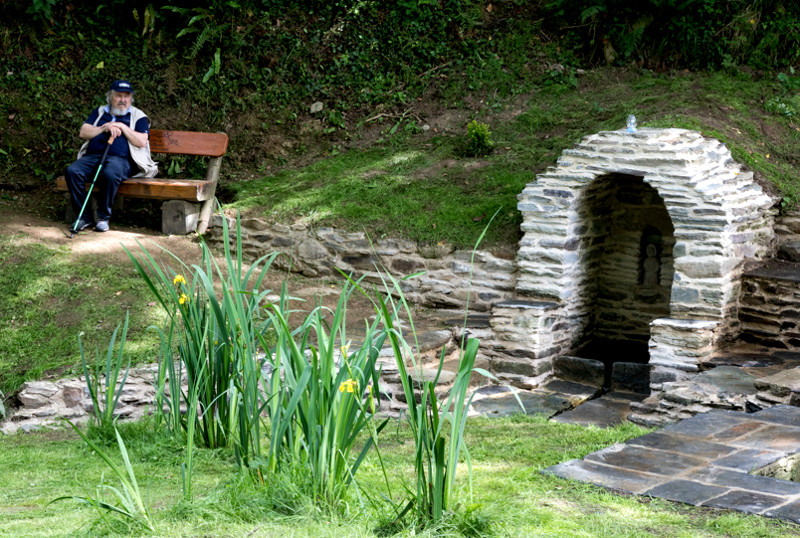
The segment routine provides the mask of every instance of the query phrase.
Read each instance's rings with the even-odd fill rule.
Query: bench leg
[[[182,200],[165,201],[162,205],[162,233],[169,235],[185,235],[195,231],[198,227],[198,218],[200,214],[200,204],[187,202]]]
[[[209,225],[210,220],[217,202],[216,198],[212,196],[210,199],[204,201],[201,208],[199,218],[197,229],[197,233],[201,235],[205,233]]]
[[[69,193],[65,193],[66,208],[65,217],[65,223],[69,225],[74,224],[78,216],[72,207],[71,198]],[[84,216],[89,217],[92,221],[96,222],[97,218],[97,201],[92,195],[84,211]]]

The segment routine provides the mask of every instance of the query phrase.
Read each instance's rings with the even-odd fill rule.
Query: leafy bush
[[[790,118],[800,115],[800,96],[788,96],[784,97],[775,97],[766,101],[765,108],[768,112]]]
[[[795,69],[791,66],[787,72],[782,72],[777,75],[777,79],[781,89],[781,94],[766,101],[765,108],[768,112],[790,118],[800,115],[800,76],[795,75]]]
[[[474,120],[467,125],[466,139],[463,144],[462,153],[467,156],[471,157],[484,156],[492,152],[494,148],[494,143],[492,139],[488,124],[478,122]]]
[[[683,2],[656,0],[639,1],[625,0],[554,0],[547,5],[550,23],[566,32],[568,42],[593,64],[635,61],[652,69],[666,66],[715,67],[748,63],[760,68],[794,65],[800,58],[800,4],[781,0],[703,0]]]

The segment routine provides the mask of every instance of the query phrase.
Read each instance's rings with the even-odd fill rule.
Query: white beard
[[[122,116],[126,114],[128,109],[126,108],[111,108],[111,111],[112,115],[117,116]]]

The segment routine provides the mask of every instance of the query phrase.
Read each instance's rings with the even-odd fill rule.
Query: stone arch
[[[593,358],[606,356],[611,349],[628,362],[647,362],[647,348],[652,320],[669,316],[669,302],[674,270],[673,265],[674,228],[665,205],[657,191],[638,176],[612,173],[598,176],[580,192],[576,200],[578,219],[576,229],[581,232],[578,250],[580,271],[576,280],[575,296],[583,297],[581,317],[586,324],[578,333],[575,347],[580,348],[578,355]]]
[[[742,170],[722,143],[693,131],[678,129],[642,129],[633,133],[622,130],[598,133],[585,138],[573,148],[564,151],[554,167],[539,175],[519,196],[523,235],[517,257],[518,270],[517,295],[534,301],[538,312],[546,312],[550,333],[543,340],[548,347],[537,358],[574,352],[584,340],[588,329],[586,314],[591,295],[585,285],[587,262],[582,256],[587,236],[593,233],[582,214],[582,201],[599,179],[631,182],[633,178],[654,190],[662,201],[674,229],[670,271],[673,275],[666,319],[684,322],[699,321],[704,329],[712,328],[714,339],[737,330],[736,312],[742,266],[745,259],[767,257],[772,245],[773,200],[753,180],[753,174]],[[658,320],[653,320],[653,326],[663,326]]]

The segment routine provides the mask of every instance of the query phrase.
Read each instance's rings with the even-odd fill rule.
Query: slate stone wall
[[[372,241],[362,232],[348,233],[332,228],[313,228],[303,224],[288,226],[280,224],[269,224],[260,219],[246,218],[241,221],[243,255],[252,260],[273,252],[283,253],[274,261],[274,266],[310,277],[341,277],[338,269],[381,285],[378,267],[384,272],[388,271],[397,278],[419,272],[424,274],[401,282],[404,294],[411,303],[429,307],[464,311],[469,299],[469,310],[487,312],[494,303],[513,296],[516,283],[516,264],[513,259],[487,251],[480,251],[474,252],[465,250],[455,250],[447,244],[423,245],[414,242],[392,239],[379,239]],[[217,215],[212,220],[206,239],[213,244],[222,244],[222,217]],[[234,230],[235,222],[229,218],[229,227]]]
[[[800,277],[795,264],[775,262],[765,266],[756,268],[746,273],[743,279],[743,295],[739,315],[742,326],[741,340],[772,348],[793,350],[800,349]]]
[[[776,219],[775,228],[777,239],[777,260],[754,264],[746,269],[742,281],[742,296],[740,302],[739,317],[742,328],[741,340],[775,349],[800,350],[800,212],[795,211],[780,216]]]

